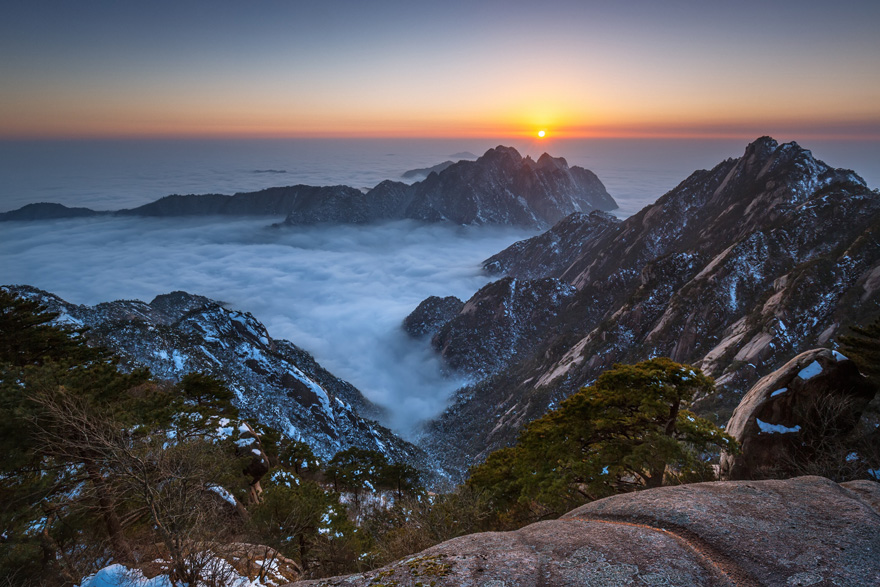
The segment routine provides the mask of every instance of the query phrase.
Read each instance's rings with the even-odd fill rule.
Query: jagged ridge
[[[780,145],[766,136],[749,145],[741,158],[724,161],[711,170],[698,171],[657,201],[626,221],[576,238],[574,218],[568,231],[543,236],[549,246],[569,247],[563,256],[529,244],[516,245],[502,255],[514,274],[553,276],[575,287],[578,292],[560,307],[551,299],[535,302],[557,311],[503,366],[496,361],[493,377],[460,392],[447,412],[429,428],[423,445],[448,457],[460,471],[492,449],[511,442],[519,428],[614,364],[659,356],[696,364],[718,380],[720,393],[697,404],[702,413],[724,422],[743,393],[762,375],[771,372],[799,352],[828,343],[841,326],[864,321],[880,311],[880,196],[852,171],[831,168],[794,143]],[[458,357],[458,365],[469,365],[462,357],[479,358],[492,348],[481,343],[484,333],[495,337],[518,337],[525,326],[485,314],[454,338],[444,340],[443,355]],[[496,300],[491,284],[475,294],[466,307],[480,306]],[[523,281],[519,288],[538,292],[542,286]]]

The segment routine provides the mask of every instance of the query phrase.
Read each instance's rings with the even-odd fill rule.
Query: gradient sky
[[[315,0],[168,2],[30,0],[7,2],[0,13],[0,138],[127,136],[515,136],[545,128],[553,136],[722,136],[751,138],[771,133],[880,139],[880,1],[659,1],[579,2]]]

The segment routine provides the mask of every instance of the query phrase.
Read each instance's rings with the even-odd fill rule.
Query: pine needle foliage
[[[706,393],[714,389],[714,382],[695,368],[663,358],[657,358],[634,365],[617,365],[602,374],[593,385],[584,388],[561,403],[559,407],[527,426],[521,434],[516,445],[493,452],[485,462],[471,470],[468,485],[487,492],[510,522],[556,516],[579,504],[618,493],[673,484],[714,479],[714,470],[703,457],[707,451],[720,449],[736,451],[735,440],[711,423],[686,409],[697,393]]]

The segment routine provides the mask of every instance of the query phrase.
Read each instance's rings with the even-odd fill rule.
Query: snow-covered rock
[[[87,338],[116,352],[126,368],[147,367],[155,377],[175,381],[194,371],[211,374],[224,381],[235,394],[233,402],[242,413],[276,429],[291,438],[307,442],[320,459],[329,459],[338,451],[354,446],[381,452],[392,462],[405,462],[427,472],[436,469],[426,454],[375,421],[382,413],[352,385],[337,378],[320,366],[309,353],[287,341],[272,339],[265,327],[250,314],[232,309],[205,297],[179,292],[158,296],[149,304],[139,301],[124,300],[89,306],[71,304],[52,294],[27,286],[6,286],[12,292],[40,303],[59,315],[56,321],[77,327],[88,326]]]

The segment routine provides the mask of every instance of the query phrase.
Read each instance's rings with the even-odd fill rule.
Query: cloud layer
[[[90,305],[119,298],[149,301],[156,295],[179,289],[203,295],[250,312],[266,325],[272,337],[287,339],[311,352],[327,369],[357,386],[372,400],[390,410],[390,426],[405,434],[418,422],[440,413],[459,381],[443,378],[438,362],[425,341],[411,341],[399,328],[401,320],[428,295],[454,295],[465,299],[489,280],[479,273],[479,262],[511,243],[534,234],[523,230],[473,227],[426,226],[406,221],[371,227],[310,227],[291,229],[268,229],[269,219],[246,220],[101,218],[34,223],[6,223],[0,246],[0,284],[32,284],[72,302]]]

